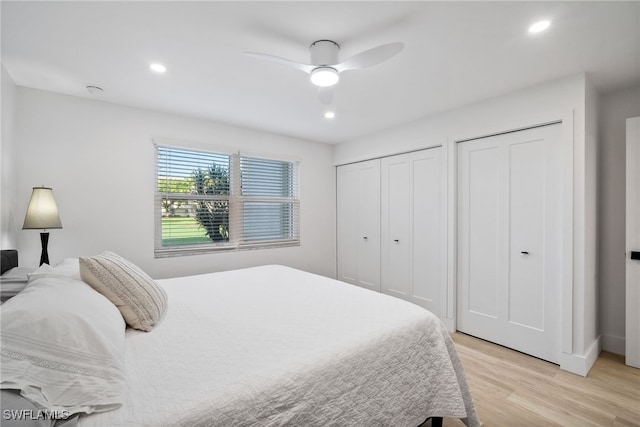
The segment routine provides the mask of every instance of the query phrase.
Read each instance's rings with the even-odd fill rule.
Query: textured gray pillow
[[[81,279],[109,299],[120,311],[127,324],[133,328],[149,332],[162,316],[167,306],[167,296],[164,290],[142,270],[129,261],[112,252],[106,251],[103,254],[91,257],[79,257]]]

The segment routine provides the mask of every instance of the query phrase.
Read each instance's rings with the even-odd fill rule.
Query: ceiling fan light
[[[328,67],[319,67],[314,69],[311,73],[310,79],[313,84],[322,87],[326,87],[335,85],[339,80],[339,76],[338,72],[334,68]]]

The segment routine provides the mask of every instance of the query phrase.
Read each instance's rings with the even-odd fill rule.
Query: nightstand
[[[28,284],[28,275],[34,271],[34,268],[16,267],[3,274],[0,278],[0,303],[3,303],[7,300],[18,294]]]
[[[28,281],[20,282],[10,282],[6,283],[0,279],[0,304],[6,301],[19,293],[26,285]]]

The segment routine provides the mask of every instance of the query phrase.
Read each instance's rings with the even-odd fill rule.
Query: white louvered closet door
[[[381,278],[381,287],[383,292],[410,301],[423,307],[440,316],[444,311],[445,303],[444,299],[446,286],[446,193],[444,169],[441,163],[441,146],[411,153],[383,158],[381,164],[382,241]]]
[[[458,144],[458,273],[457,326],[459,330],[555,363],[560,361],[560,306],[562,275],[561,158],[560,125],[556,124],[469,141]]]
[[[337,235],[338,279],[350,283],[380,292],[380,159],[340,166],[337,169]]]

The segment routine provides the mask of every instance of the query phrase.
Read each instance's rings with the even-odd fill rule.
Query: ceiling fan
[[[351,70],[369,68],[385,61],[398,54],[405,47],[403,42],[395,42],[382,45],[361,52],[339,63],[338,54],[340,47],[336,42],[329,40],[319,40],[312,43],[310,47],[311,64],[305,64],[296,62],[283,58],[267,54],[251,52],[244,52],[247,56],[279,63],[290,66],[309,74],[312,83],[322,88],[319,93],[321,101],[327,104],[331,102],[332,95],[330,91],[322,90],[338,83],[340,73]]]

